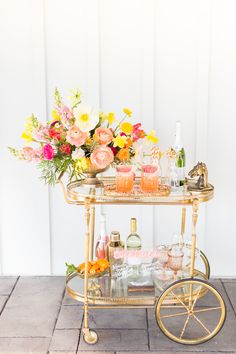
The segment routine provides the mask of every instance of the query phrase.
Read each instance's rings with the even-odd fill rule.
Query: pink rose
[[[113,162],[114,158],[113,152],[112,151],[109,147],[105,146],[101,146],[93,151],[90,157],[92,165],[96,167],[97,168],[102,169],[106,167]]]
[[[22,150],[23,155],[24,159],[29,160],[27,161],[32,161],[35,155],[34,149],[30,147],[24,147]]]
[[[113,134],[111,130],[112,129],[101,127],[100,127],[95,130],[95,138],[98,142],[99,144],[103,145],[107,145],[111,142],[113,138]]]
[[[75,146],[78,147],[82,146],[85,142],[88,136],[88,134],[84,132],[83,132],[75,125],[73,125],[69,130],[67,133],[66,139],[70,144]]]
[[[54,152],[53,148],[50,144],[46,144],[43,148],[43,154],[45,159],[48,160],[52,160],[54,156]]]

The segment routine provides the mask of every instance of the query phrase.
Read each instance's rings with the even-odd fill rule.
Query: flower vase
[[[101,169],[98,169],[92,166],[91,167],[83,172],[83,175],[86,177],[81,181],[81,185],[82,185],[95,188],[101,188],[103,187],[103,183],[97,176],[97,174],[104,172],[109,168],[109,166],[105,168]]]

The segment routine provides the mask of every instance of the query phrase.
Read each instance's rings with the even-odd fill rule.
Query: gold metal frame
[[[75,274],[68,276],[66,280],[66,286],[68,294],[76,300],[84,302],[84,319],[83,336],[86,343],[95,344],[98,339],[97,333],[89,328],[88,317],[88,312],[89,308],[144,308],[154,307],[157,302],[156,310],[158,323],[163,331],[169,338],[183,343],[184,342],[175,338],[170,332],[166,331],[159,320],[160,307],[166,304],[178,306],[178,301],[166,292],[169,288],[163,292],[158,299],[153,295],[142,297],[123,297],[118,298],[108,297],[92,297],[88,295],[88,262],[93,259],[94,243],[95,209],[95,205],[100,204],[118,204],[122,205],[126,204],[137,205],[182,205],[181,237],[183,243],[185,230],[186,212],[186,206],[189,205],[193,208],[192,219],[193,228],[192,235],[192,243],[190,269],[189,276],[190,276],[189,285],[189,292],[185,300],[188,302],[188,311],[192,311],[197,298],[201,298],[208,291],[212,291],[215,296],[219,299],[222,307],[222,313],[221,320],[216,330],[200,341],[202,342],[211,338],[217,333],[223,325],[223,321],[225,317],[225,306],[223,300],[219,294],[210,284],[204,283],[206,288],[204,291],[193,290],[196,280],[201,284],[202,280],[198,280],[193,277],[200,276],[205,279],[208,279],[209,273],[209,263],[205,255],[201,253],[201,257],[205,266],[205,272],[203,273],[195,269],[196,233],[196,227],[198,216],[198,210],[200,202],[206,202],[213,198],[214,194],[213,190],[197,193],[187,191],[178,195],[159,196],[155,197],[148,196],[134,197],[136,196],[113,197],[102,195],[96,195],[96,190],[90,187],[88,195],[77,191],[80,186],[80,181],[70,183],[66,188],[61,180],[57,181],[61,184],[66,202],[75,205],[84,205],[85,211],[86,232],[85,239],[85,265],[84,288],[84,295],[73,290],[70,285],[70,281],[77,275]],[[105,177],[101,179],[104,186],[107,183],[114,183],[114,177]],[[199,338],[194,338],[190,344],[199,344]],[[185,302],[182,306],[186,306]]]

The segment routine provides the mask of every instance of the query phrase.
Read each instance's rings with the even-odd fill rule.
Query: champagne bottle
[[[182,143],[181,134],[181,122],[179,121],[176,122],[176,126],[175,141],[174,148],[177,153],[177,159],[176,163],[179,185],[182,186],[184,185],[185,177],[185,170],[186,160],[185,151]]]
[[[109,237],[106,230],[106,216],[105,214],[101,214],[100,223],[100,233],[96,246],[95,254],[97,259],[107,259],[107,245],[109,241]]]

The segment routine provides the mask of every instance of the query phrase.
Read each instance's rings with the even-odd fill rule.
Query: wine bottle
[[[181,122],[179,121],[176,122],[176,127],[175,140],[174,149],[177,153],[177,159],[176,163],[178,179],[179,181],[179,185],[182,186],[184,185],[185,177],[185,170],[186,160],[185,151],[182,143],[181,134]]]
[[[133,272],[132,276],[138,276],[139,270],[139,266],[141,263],[141,259],[134,254],[132,254],[132,251],[137,251],[141,250],[142,246],[141,239],[139,235],[137,233],[137,222],[136,218],[131,218],[130,223],[130,233],[127,238],[126,245],[127,251],[129,251],[130,255],[128,254],[127,260],[126,260],[129,265],[133,267],[132,274]]]
[[[107,246],[109,242],[109,237],[106,230],[106,216],[105,214],[101,214],[100,223],[100,231],[99,238],[98,238],[95,250],[95,254],[97,259],[107,259]]]

